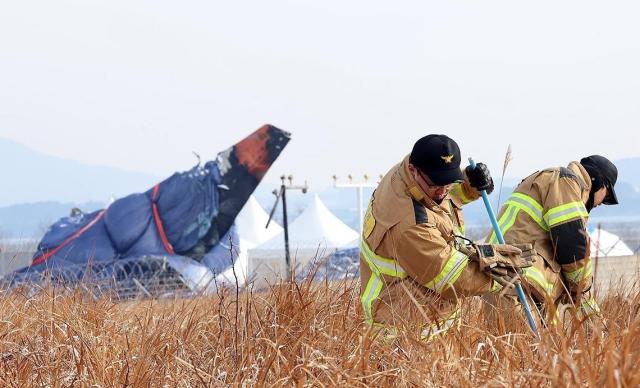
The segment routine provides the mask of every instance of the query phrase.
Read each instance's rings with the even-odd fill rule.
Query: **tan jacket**
[[[524,179],[505,203],[498,216],[498,221],[506,243],[532,243],[542,260],[538,260],[532,268],[525,270],[525,276],[534,288],[540,301],[547,295],[555,300],[561,295],[564,288],[560,279],[564,278],[566,286],[571,290],[587,290],[591,282],[591,262],[589,256],[589,240],[586,228],[588,212],[585,206],[588,200],[591,187],[590,177],[585,169],[577,162],[571,162],[567,168],[552,168],[537,172]],[[487,242],[497,242],[495,233],[491,233]]]
[[[461,208],[462,204],[478,198],[480,194],[466,182],[458,185],[440,205],[429,199],[408,172],[408,156],[401,163],[393,167],[383,178],[373,194],[364,221],[360,260],[361,280],[362,287],[361,300],[367,323],[397,326],[403,320],[410,319],[419,328],[431,324],[446,325],[457,316],[458,299],[463,296],[484,294],[492,289],[493,281],[484,273],[480,271],[476,262],[470,262],[467,256],[456,249],[456,235],[460,235],[465,231]]]

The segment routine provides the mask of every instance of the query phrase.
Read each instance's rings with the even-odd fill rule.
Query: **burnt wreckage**
[[[39,244],[31,265],[4,277],[10,285],[55,283],[70,284],[82,283],[91,287],[93,293],[114,292],[120,297],[145,296],[160,296],[190,289],[172,263],[190,261],[205,265],[211,273],[217,274],[232,266],[237,258],[238,236],[234,223],[236,217],[265,174],[290,140],[290,134],[271,125],[265,125],[218,155],[215,159],[184,172],[176,173],[143,193],[132,194],[117,200],[104,209],[90,213],[76,211],[51,225]]]

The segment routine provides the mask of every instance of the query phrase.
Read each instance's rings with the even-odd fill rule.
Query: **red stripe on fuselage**
[[[89,223],[75,233],[64,241],[54,249],[46,252],[40,256],[35,258],[32,262],[31,266],[37,265],[45,261],[49,258],[54,255],[69,243],[78,237],[89,229],[102,218],[106,211],[106,209],[104,209]]]
[[[156,200],[157,200],[159,192],[159,184],[155,184],[153,191],[152,204],[152,209],[155,223],[160,237],[163,245],[165,249],[168,253],[173,255],[174,251],[172,246],[168,240],[163,225],[159,212]]]

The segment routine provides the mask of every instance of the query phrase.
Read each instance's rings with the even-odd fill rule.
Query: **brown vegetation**
[[[185,299],[115,302],[106,297],[94,299],[85,293],[48,288],[31,298],[18,289],[4,294],[0,300],[0,385],[5,386],[200,386],[257,385],[280,386],[303,385],[326,386],[509,386],[517,385],[546,386],[638,386],[640,382],[640,320],[639,316],[640,296],[637,291],[620,294],[611,293],[600,304],[607,318],[608,332],[595,331],[588,336],[582,326],[571,337],[552,330],[543,330],[541,340],[534,339],[523,325],[520,334],[507,334],[486,328],[481,317],[481,302],[477,300],[467,303],[462,325],[428,344],[403,334],[392,344],[383,341],[364,328],[359,310],[359,284],[354,280],[336,283],[306,283],[275,286],[264,292],[227,292],[216,296]]]

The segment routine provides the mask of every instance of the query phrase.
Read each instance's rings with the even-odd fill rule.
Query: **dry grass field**
[[[500,333],[483,325],[480,300],[467,303],[461,326],[450,331],[447,335],[427,343],[402,334],[395,342],[387,343],[365,329],[359,309],[358,281],[349,280],[337,283],[308,283],[274,286],[269,291],[237,293],[233,290],[216,296],[185,299],[116,302],[104,297],[96,299],[78,291],[48,288],[29,298],[21,289],[4,293],[0,299],[0,385],[20,387],[35,386],[102,386],[165,387],[218,386],[406,386],[605,386],[634,387],[640,384],[640,295],[635,288],[622,293],[611,292],[601,303],[609,330],[587,333],[581,326],[570,337],[555,330],[543,330],[540,340],[534,339],[523,326],[519,334]]]

